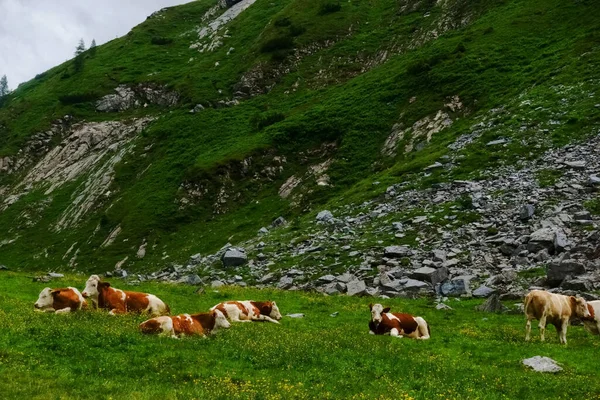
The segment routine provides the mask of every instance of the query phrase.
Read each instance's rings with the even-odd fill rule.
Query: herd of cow
[[[86,299],[90,300],[94,308],[107,309],[111,315],[132,312],[149,314],[152,318],[140,324],[140,330],[144,333],[165,335],[176,338],[185,335],[197,335],[204,336],[215,332],[221,328],[230,328],[230,322],[264,321],[277,323],[282,317],[276,302],[267,301],[263,302],[247,301],[228,301],[220,303],[211,308],[209,312],[170,316],[170,307],[155,295],[122,290],[111,287],[110,283],[102,281],[98,275],[91,275],[83,292],[73,287],[57,289],[46,288],[42,290],[34,306],[37,311],[61,313],[66,313],[85,309],[88,305]],[[533,290],[525,297],[524,310],[526,317],[526,340],[530,340],[531,320],[539,320],[540,338],[544,342],[546,325],[550,323],[556,327],[560,342],[566,344],[566,334],[569,323],[573,318],[578,318],[583,322],[586,329],[593,334],[600,335],[600,301],[588,301],[578,296],[567,296],[540,290]],[[401,313],[391,313],[389,307],[385,308],[380,304],[370,304],[371,318],[369,322],[369,333],[376,335],[388,334],[395,337],[406,337],[425,340],[430,338],[430,329],[428,324],[423,318]]]

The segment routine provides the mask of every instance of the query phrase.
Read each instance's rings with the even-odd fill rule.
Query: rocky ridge
[[[262,228],[256,238],[235,247],[228,243],[218,252],[209,256],[193,255],[187,265],[171,265],[159,272],[131,277],[134,281],[148,279],[217,286],[228,284],[298,290],[315,290],[328,294],[368,295],[385,297],[446,296],[464,296],[487,297],[498,293],[501,299],[520,299],[527,290],[538,286],[565,293],[582,293],[588,298],[598,298],[590,292],[600,289],[600,218],[587,210],[585,205],[596,200],[600,186],[600,136],[596,135],[587,141],[548,151],[537,160],[524,162],[519,166],[505,166],[485,172],[488,178],[477,181],[455,181],[436,184],[427,189],[411,188],[407,183],[390,186],[381,198],[361,204],[347,206],[335,211],[322,210],[301,237],[285,232],[286,221],[279,217],[270,228]],[[556,182],[540,185],[539,179],[546,171],[556,171]]]

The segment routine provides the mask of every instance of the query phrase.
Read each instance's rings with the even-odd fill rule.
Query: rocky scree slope
[[[157,12],[127,35],[86,54],[83,71],[76,71],[69,61],[22,85],[0,104],[0,226],[0,263],[19,269],[72,269],[88,272],[115,271],[135,278],[273,284],[285,288],[319,288],[324,291],[394,295],[409,293],[467,294],[481,284],[491,289],[515,294],[527,284],[548,284],[593,291],[593,268],[597,196],[590,185],[597,173],[593,156],[600,112],[597,95],[600,37],[591,2],[465,0],[348,2],[289,0],[275,3],[249,0],[218,2],[203,0]],[[280,215],[290,222],[284,227],[263,231],[260,240],[251,238]],[[568,273],[541,281],[546,269]],[[313,223],[316,213],[328,209],[334,213],[320,215],[321,224]],[[517,219],[522,208],[532,218]],[[241,249],[221,248],[231,242]]]

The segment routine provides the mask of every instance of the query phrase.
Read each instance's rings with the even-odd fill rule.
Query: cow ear
[[[373,305],[371,302],[369,305],[369,309],[372,310],[373,306]]]
[[[390,311],[390,307],[387,307],[383,309],[383,313],[388,313]]]
[[[111,286],[110,282],[102,282],[102,285],[105,287],[109,287]]]

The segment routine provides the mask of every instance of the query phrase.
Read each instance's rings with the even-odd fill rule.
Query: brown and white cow
[[[377,335],[383,335],[387,334],[399,338],[406,337],[424,340],[430,339],[430,331],[429,326],[425,320],[421,317],[416,317],[409,314],[397,313],[390,313],[390,307],[385,308],[380,304],[369,304],[371,315],[371,319],[369,323],[370,334]]]
[[[590,317],[586,301],[582,298],[578,296],[567,296],[548,292],[541,290],[533,290],[525,297],[524,306],[524,311],[527,319],[526,326],[526,341],[530,341],[531,324],[531,320],[535,319],[539,320],[540,337],[543,342],[545,339],[545,328],[547,323],[554,324],[561,343],[567,344],[566,335],[568,325],[571,319],[577,317],[584,320]]]
[[[110,310],[110,314],[115,314],[131,312],[147,313],[154,316],[166,315],[170,313],[169,307],[160,299],[156,296],[151,294],[129,291],[125,291],[111,287],[110,283],[101,281],[97,275],[92,275],[86,283],[86,287],[82,295],[86,298],[90,298],[97,308]]]
[[[589,332],[595,335],[600,335],[600,301],[596,300],[597,301],[591,301],[587,302],[587,306],[589,314],[589,317],[582,319],[585,329]]]
[[[278,307],[276,303],[271,301],[260,302],[252,301],[226,301],[218,304],[211,308],[211,310],[219,310],[232,322],[266,321],[276,323],[282,318]]]
[[[173,338],[177,338],[183,335],[196,335],[205,336],[214,333],[221,328],[229,328],[231,324],[220,310],[214,310],[210,312],[194,314],[183,314],[175,316],[161,316],[150,319],[144,322],[139,325],[141,332],[147,334],[158,334],[162,336],[168,336]]]
[[[34,305],[36,311],[45,312],[67,313],[76,311],[87,307],[87,303],[79,290],[73,287],[56,289],[46,288],[42,290],[37,301]]]

